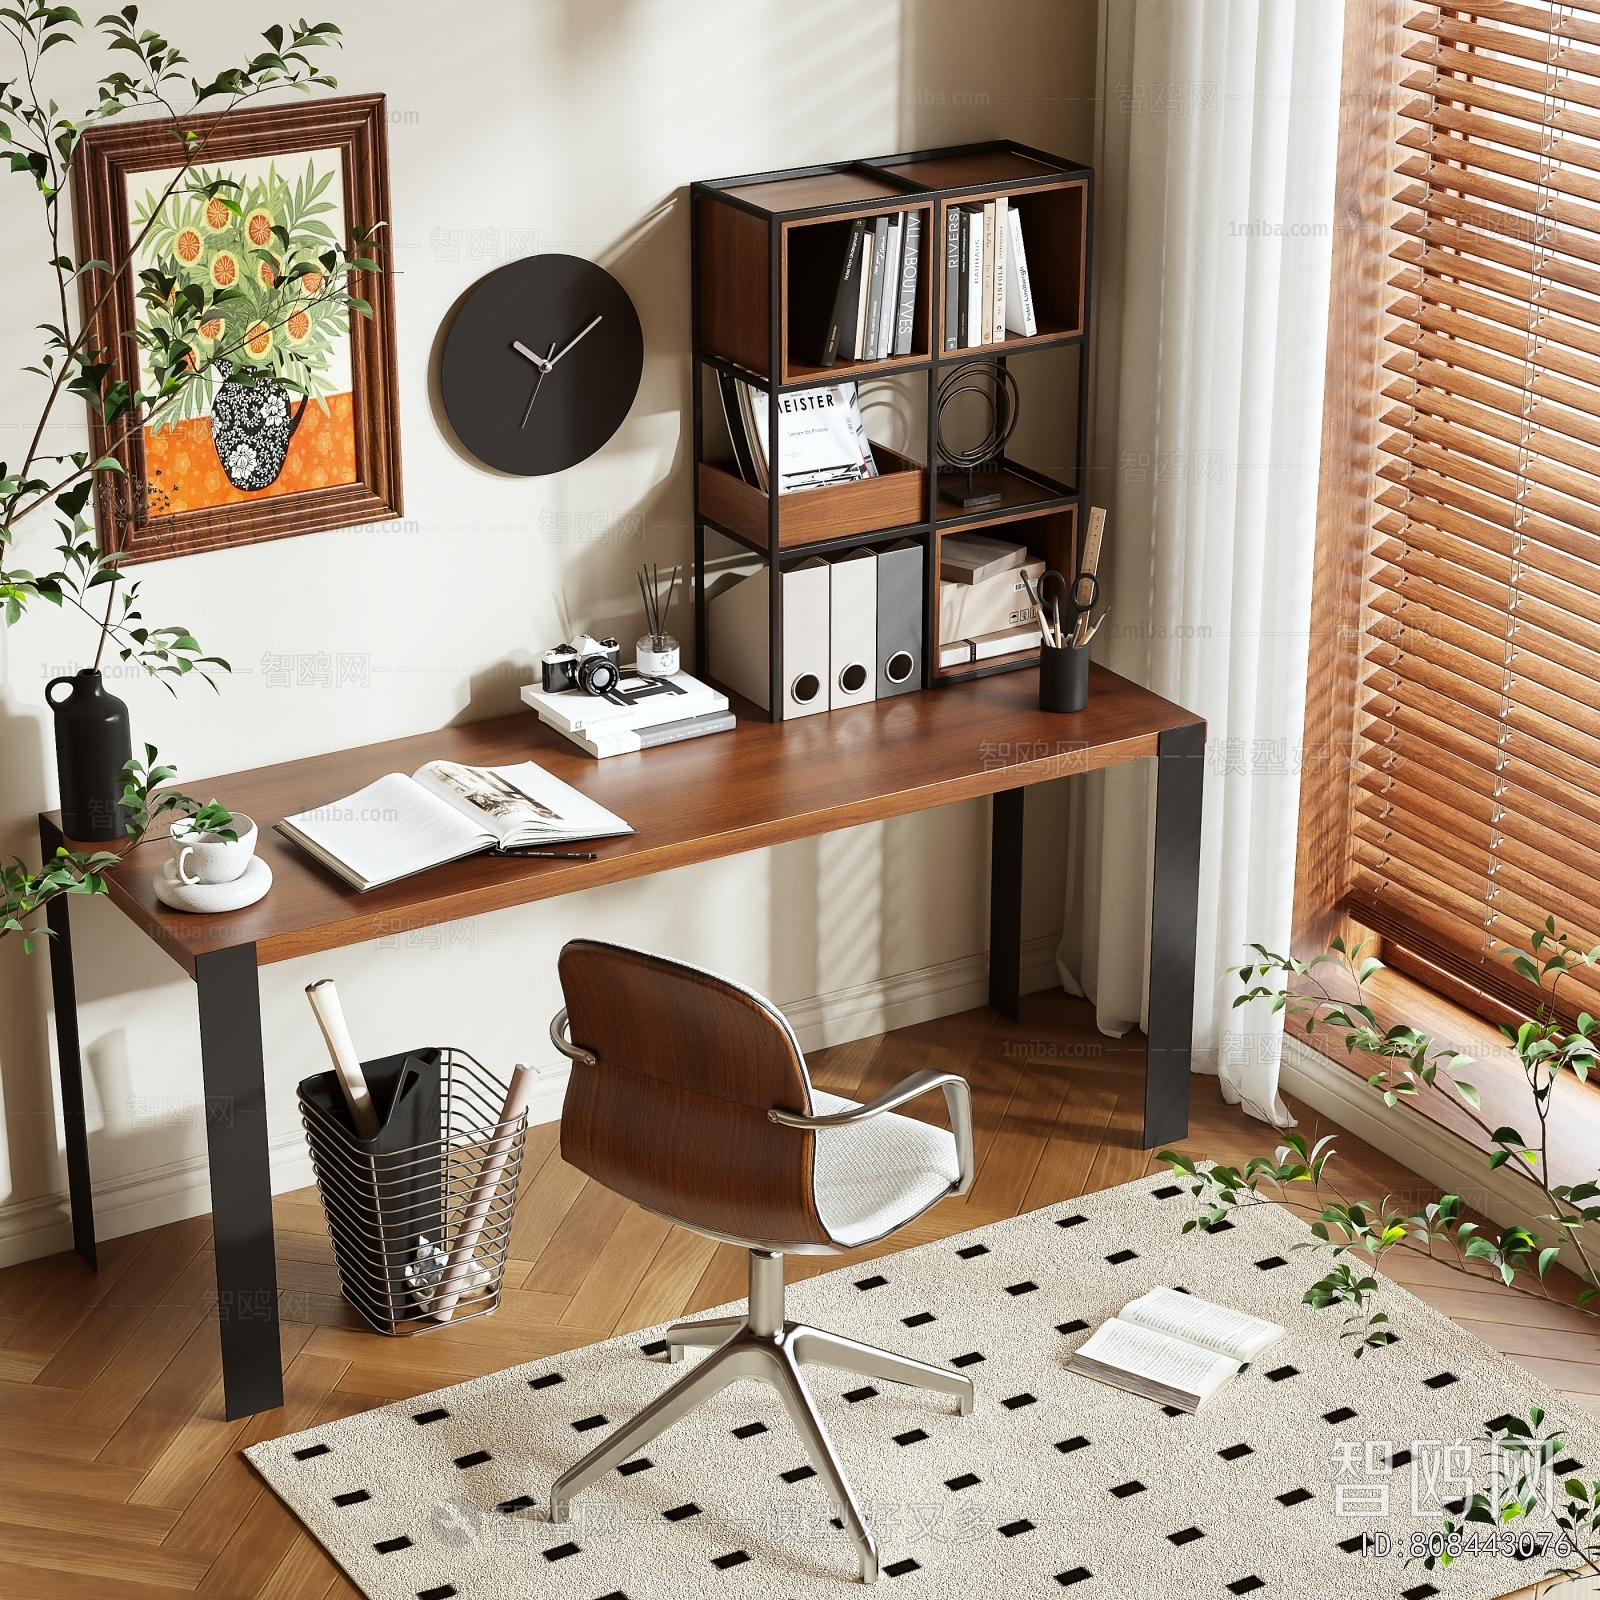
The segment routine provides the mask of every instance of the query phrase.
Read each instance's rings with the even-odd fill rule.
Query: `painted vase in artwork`
[[[291,442],[304,414],[308,396],[303,396],[292,410],[286,389],[272,374],[251,368],[240,374],[227,359],[219,359],[215,365],[222,379],[211,405],[211,434],[216,453],[229,480],[238,490],[257,491],[270,487],[280,477]]]

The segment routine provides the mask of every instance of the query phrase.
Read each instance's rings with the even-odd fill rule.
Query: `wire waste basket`
[[[299,1083],[300,1108],[343,1295],[372,1327],[389,1335],[413,1335],[491,1312],[499,1304],[526,1133],[526,1112],[501,1122],[508,1086],[463,1050],[446,1047],[414,1051],[361,1064],[381,1121],[376,1138],[356,1138],[334,1072],[320,1073]]]

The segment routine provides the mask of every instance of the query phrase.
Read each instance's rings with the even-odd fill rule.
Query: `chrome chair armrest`
[[[551,1041],[563,1055],[574,1061],[579,1061],[589,1065],[597,1065],[597,1058],[590,1052],[572,1043],[568,1033],[568,1010],[564,1007],[553,1017],[549,1030]]]
[[[766,1116],[773,1122],[789,1128],[815,1130],[853,1125],[894,1109],[935,1088],[943,1089],[957,1148],[960,1175],[954,1193],[964,1195],[969,1191],[974,1175],[973,1134],[970,1089],[965,1079],[956,1074],[923,1068],[872,1101],[845,1112],[816,1116],[807,1116],[777,1108],[769,1109]]]

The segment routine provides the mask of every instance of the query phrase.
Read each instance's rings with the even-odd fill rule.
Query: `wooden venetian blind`
[[[1600,4],[1485,4],[1424,9],[1407,21],[1411,42],[1397,71],[1402,129],[1395,168],[1402,214],[1389,235],[1394,270],[1381,467],[1365,617],[1363,693],[1348,912],[1391,939],[1480,988],[1517,1001],[1527,993],[1494,953],[1551,914],[1588,947],[1600,942]],[[1600,977],[1567,998],[1600,1013]]]

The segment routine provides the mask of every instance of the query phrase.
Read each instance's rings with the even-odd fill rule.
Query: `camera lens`
[[[596,654],[584,658],[578,663],[577,674],[579,686],[587,693],[598,696],[606,694],[615,687],[620,677],[619,669],[608,655]]]

